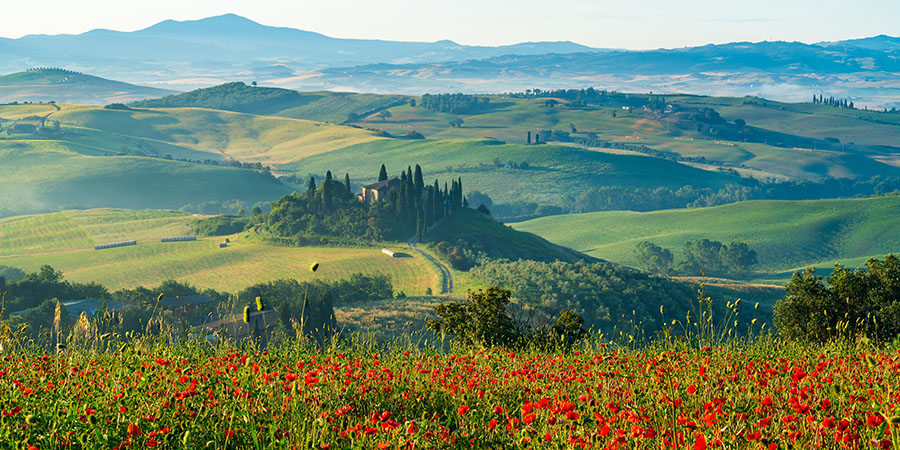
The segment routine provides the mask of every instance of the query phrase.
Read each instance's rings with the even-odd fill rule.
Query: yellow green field
[[[178,154],[178,148],[207,153],[206,157],[212,159],[238,159],[242,161],[281,164],[357,144],[379,139],[371,131],[306,120],[194,108],[174,108],[122,110],[110,110],[99,107],[78,107],[65,109],[51,115],[51,119],[60,121],[63,126],[75,127],[74,131],[85,130],[71,138],[75,142],[90,140],[90,130],[101,130],[104,134],[144,140],[153,152]],[[110,151],[119,151],[114,146]]]
[[[66,279],[78,282],[98,282],[112,289],[155,285],[169,279],[187,282],[195,286],[223,291],[236,291],[252,284],[286,278],[302,280],[348,278],[352,273],[385,274],[391,278],[395,289],[411,295],[423,295],[429,287],[439,293],[441,283],[437,271],[424,257],[405,249],[404,243],[385,244],[390,248],[410,256],[392,259],[381,253],[381,247],[288,247],[274,246],[243,235],[228,236],[232,241],[227,248],[218,248],[224,237],[202,238],[193,242],[161,243],[159,238],[189,234],[193,215],[166,211],[105,210],[71,211],[42,215],[9,218],[0,221],[0,265],[16,267],[30,273],[46,263],[63,272]],[[136,239],[139,245],[94,251],[92,245]],[[320,270],[314,274],[307,269],[314,262],[320,262]]]

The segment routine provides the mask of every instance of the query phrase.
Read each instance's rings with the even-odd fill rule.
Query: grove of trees
[[[894,255],[888,255],[882,260],[870,259],[862,269],[850,270],[839,264],[826,279],[816,275],[812,268],[794,273],[789,283],[785,286],[786,296],[775,304],[774,319],[780,334],[787,338],[821,342],[839,338],[853,340],[862,337],[887,343],[900,335],[900,259]]]
[[[489,97],[478,97],[460,93],[454,94],[427,94],[423,95],[418,105],[423,108],[442,113],[459,114],[471,114],[477,112],[489,102]]]
[[[682,252],[682,260],[676,264],[671,251],[648,241],[642,241],[635,247],[635,256],[645,268],[653,272],[668,275],[674,274],[681,275],[735,276],[739,277],[748,274],[757,263],[757,254],[746,243],[732,242],[727,245],[720,242],[706,239],[701,239],[694,241],[685,242]]]
[[[361,202],[351,190],[348,176],[341,182],[333,178],[329,170],[321,186],[317,186],[315,178],[310,178],[306,192],[296,192],[272,203],[272,212],[252,216],[246,227],[258,226],[276,239],[295,244],[355,241],[407,240],[410,236],[423,234],[427,227],[464,205],[462,179],[457,179],[441,187],[437,179],[430,185],[425,185],[421,167],[416,165],[415,171],[410,167],[400,173],[398,188],[390,189],[386,198],[370,202]],[[386,170],[383,166],[379,176],[380,182],[388,179]]]

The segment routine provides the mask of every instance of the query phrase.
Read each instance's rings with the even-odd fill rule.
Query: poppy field
[[[441,448],[715,449],[862,448],[899,449],[900,351],[831,346],[813,348],[765,339],[755,343],[691,349],[672,344],[632,349],[602,344],[558,353],[493,349],[456,352],[355,344],[317,350],[292,344],[263,351],[221,345],[216,348],[195,343],[165,344],[141,340],[121,344],[107,351],[68,349],[49,355],[25,351],[3,355],[0,367],[0,447],[14,449],[238,448],[359,449]]]

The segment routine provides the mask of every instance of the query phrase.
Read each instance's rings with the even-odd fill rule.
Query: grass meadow
[[[252,236],[232,235],[228,248],[218,248],[225,237],[202,238],[193,242],[161,243],[159,238],[192,234],[190,223],[195,219],[189,214],[165,211],[88,210],[84,211],[66,211],[52,214],[0,219],[0,265],[13,266],[31,273],[46,263],[62,271],[67,280],[82,282],[94,281],[113,289],[156,285],[168,279],[186,282],[198,287],[227,291],[237,291],[253,284],[285,278],[298,280],[347,278],[354,273],[383,274],[391,277],[395,290],[411,295],[424,295],[429,288],[434,292],[440,292],[441,281],[437,269],[421,255],[406,248],[405,244],[391,243],[361,247],[285,247],[268,244]],[[139,245],[94,251],[92,245],[138,239]],[[383,245],[409,256],[392,259],[381,253]],[[314,275],[307,269],[312,262],[320,262],[323,268]],[[460,289],[465,293],[466,283],[464,278]]]
[[[794,201],[749,201],[707,208],[675,209],[642,213],[622,211],[551,216],[515,224],[513,228],[537,234],[557,244],[568,246],[596,257],[628,265],[639,266],[633,251],[638,242],[649,241],[671,250],[677,260],[685,241],[700,239],[716,240],[727,244],[732,241],[745,242],[758,253],[760,276],[782,279],[789,278],[792,270],[816,264],[831,266],[834,262],[846,260],[848,264],[857,264],[869,257],[881,257],[888,253],[900,251],[897,222],[893,218],[900,207],[900,195],[859,199]]]

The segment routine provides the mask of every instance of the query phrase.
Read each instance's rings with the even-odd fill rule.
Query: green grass
[[[760,263],[758,268],[764,278],[784,280],[792,270],[811,265],[829,266],[838,261],[848,261],[851,266],[861,265],[865,258],[900,251],[900,225],[895,219],[900,207],[900,196],[861,199],[800,201],[751,201],[708,208],[668,210],[643,213],[627,212],[605,212],[545,217],[513,225],[515,229],[535,233],[555,243],[571,247],[593,256],[633,266],[639,266],[633,252],[637,242],[648,241],[672,250],[678,260],[683,242],[704,238],[728,243],[732,241],[747,242],[758,254]]]
[[[483,246],[486,253],[492,258],[496,259],[501,258],[513,260],[528,259],[543,261],[563,260],[571,262],[584,259],[584,255],[576,251],[552,243],[534,234],[520,231],[496,221],[489,216],[472,209],[460,209],[444,220],[431,232],[427,236],[427,241],[431,243],[438,243],[442,241],[455,242],[458,238],[469,244],[479,244]]]
[[[173,211],[96,209],[0,219],[0,265],[16,267],[31,273],[46,263],[61,271],[68,280],[80,282],[98,282],[112,289],[157,285],[168,278],[186,282],[196,286],[224,291],[236,291],[253,284],[285,278],[304,280],[348,278],[352,273],[385,274],[391,278],[395,289],[411,295],[422,295],[429,288],[438,293],[440,289],[440,279],[435,267],[422,256],[397,243],[374,244],[370,247],[286,247],[270,245],[251,236],[237,235],[230,236],[232,243],[225,249],[217,247],[224,237],[202,238],[194,242],[160,243],[159,238],[194,234],[190,229],[195,216]],[[93,250],[92,245],[136,239],[139,245],[105,250]],[[380,252],[384,246],[410,256],[392,259]],[[320,262],[320,269],[314,274],[307,269],[314,262]],[[466,280],[460,280],[462,292],[469,287]]]
[[[270,115],[324,122],[341,123],[345,121],[350,113],[361,114],[381,110],[398,103],[406,102],[407,97],[394,95],[364,94],[352,93],[326,92],[300,92],[300,98],[293,104],[281,105],[277,107],[252,111],[255,114]]]
[[[249,86],[239,81],[220,85],[156,99],[140,101],[131,104],[140,108],[202,108],[232,111],[258,115],[266,115],[311,120],[321,122],[341,123],[347,119],[349,114],[354,114],[364,116],[385,108],[408,102],[408,97],[396,95],[363,94],[320,91],[316,92],[300,92],[279,88]],[[290,82],[286,78],[272,82]]]
[[[68,103],[80,103],[103,104],[118,102],[127,102],[140,99],[164,96],[173,93],[174,91],[130,84],[106,79],[90,75],[55,69],[46,69],[42,70],[32,70],[0,76],[0,101],[8,102],[17,101],[53,101]]]
[[[192,234],[190,223],[194,219],[192,215],[174,211],[148,210],[139,211],[104,209],[76,210],[47,214],[14,217],[0,220],[0,256],[31,254],[35,253],[84,249],[98,244],[132,240],[157,240],[163,237],[179,236]]]
[[[273,183],[251,170],[173,161],[157,158],[122,156],[94,156],[96,149],[62,141],[29,140],[25,141],[0,141],[0,208],[8,208],[15,211],[32,212],[54,211],[64,207],[88,208],[92,207],[157,208],[177,209],[189,203],[196,204],[204,201],[238,199],[251,203],[274,200],[293,191],[290,185]]]
[[[233,159],[270,164],[290,162],[353,145],[378,139],[372,132],[354,128],[290,118],[260,116],[240,113],[192,108],[138,109],[127,111],[88,107],[66,109],[50,116],[65,125],[88,129],[131,139],[139,139],[161,156],[166,153],[179,153],[178,147],[198,153],[189,159]],[[80,142],[80,137],[74,137],[73,142]],[[110,149],[118,152],[118,147],[114,145]]]
[[[323,173],[328,170],[348,172],[354,181],[368,182],[376,180],[377,169],[383,162],[391,175],[398,175],[410,165],[420,164],[425,172],[427,182],[462,177],[465,191],[480,190],[496,201],[506,203],[529,201],[545,204],[561,204],[565,195],[576,195],[587,188],[614,185],[636,188],[654,188],[663,186],[675,189],[688,184],[698,187],[720,187],[726,184],[740,182],[738,177],[727,173],[706,171],[666,160],[644,156],[604,153],[569,146],[547,145],[501,145],[495,140],[426,140],[412,141],[382,140],[358,145],[305,159],[296,163],[280,166],[280,170],[290,170],[302,173]],[[493,167],[494,159],[519,163],[526,162],[532,167],[528,170]]]
[[[803,138],[824,139],[830,137],[858,144],[841,150],[811,152],[763,144],[731,143],[725,145],[689,130],[683,130],[663,118],[638,112],[632,113],[611,107],[551,108],[543,107],[544,98],[526,99],[491,96],[490,108],[476,114],[460,115],[465,121],[461,128],[451,127],[448,122],[457,115],[438,113],[417,107],[401,106],[390,108],[393,118],[382,120],[373,115],[361,120],[360,125],[382,128],[396,135],[415,130],[432,139],[460,139],[490,136],[513,143],[525,143],[527,131],[548,130],[570,131],[570,124],[580,133],[590,132],[607,141],[644,145],[688,157],[701,157],[735,166],[746,165],[758,178],[779,177],[814,179],[825,177],[867,177],[896,170],[882,162],[897,164],[897,157],[883,146],[895,145],[900,135],[900,116],[869,111],[849,110],[809,104],[791,104],[744,98],[666,96],[666,102],[692,107],[713,107],[730,121],[739,118],[746,120],[748,125]],[[759,102],[755,105],[743,104],[747,101]]]

